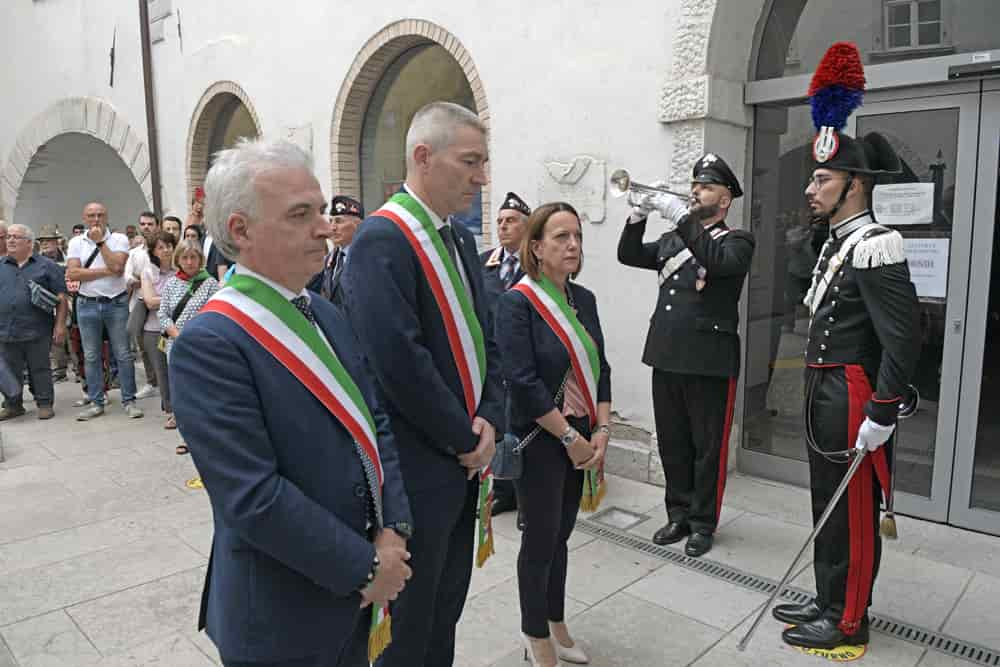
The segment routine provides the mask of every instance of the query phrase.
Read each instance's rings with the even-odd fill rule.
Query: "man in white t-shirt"
[[[157,383],[151,356],[153,351],[144,348],[143,326],[147,319],[148,310],[142,299],[141,277],[150,265],[148,249],[149,242],[161,228],[158,216],[150,211],[143,211],[139,216],[139,235],[142,240],[140,245],[130,250],[124,273],[127,288],[130,292],[128,330],[130,347],[133,351],[138,349],[145,370],[146,384],[137,390],[136,399],[148,398],[156,393]]]
[[[67,254],[66,280],[80,281],[76,310],[85,362],[85,376],[90,379],[87,388],[90,405],[76,417],[82,422],[104,415],[105,397],[102,376],[101,352],[103,337],[103,328],[107,330],[112,354],[117,361],[124,411],[130,418],[143,417],[141,409],[135,404],[136,388],[133,358],[128,342],[127,323],[129,312],[124,268],[128,258],[129,240],[124,234],[110,232],[107,227],[107,208],[97,201],[86,204],[83,213],[83,221],[89,229],[85,234],[74,237],[70,242]]]

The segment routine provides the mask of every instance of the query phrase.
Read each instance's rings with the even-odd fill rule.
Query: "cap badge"
[[[702,159],[701,164],[702,168],[706,167],[717,161],[718,157],[711,153],[707,153]]]
[[[839,147],[839,139],[834,128],[830,126],[823,126],[813,142],[813,157],[817,163],[825,163],[836,154]]]

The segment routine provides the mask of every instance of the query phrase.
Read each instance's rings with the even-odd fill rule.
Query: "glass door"
[[[903,234],[911,274],[920,302],[920,356],[913,383],[921,395],[920,408],[914,416],[898,425],[896,452],[896,508],[899,512],[939,521],[948,519],[962,374],[967,298],[970,286],[970,270],[979,134],[979,93],[969,93],[879,102],[877,97],[858,110],[848,131],[857,137],[875,131],[885,136],[902,160],[903,173],[889,184],[876,186],[872,204],[877,221]]]
[[[979,168],[976,181],[973,245],[971,263],[974,268],[969,292],[963,376],[949,521],[957,525],[1000,535],[1000,201],[998,197],[998,165],[1000,161],[1000,81],[988,82],[995,90],[983,92],[979,118]]]

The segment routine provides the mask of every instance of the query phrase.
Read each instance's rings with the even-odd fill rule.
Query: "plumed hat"
[[[874,175],[900,172],[901,166],[898,157],[886,139],[878,133],[870,133],[859,140],[842,132],[850,115],[862,104],[865,86],[865,77],[860,55],[855,44],[848,42],[837,42],[832,45],[824,55],[811,81],[808,93],[810,100],[813,121],[818,133],[811,144],[814,167]]]

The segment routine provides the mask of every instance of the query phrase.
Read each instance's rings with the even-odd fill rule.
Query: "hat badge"
[[[813,157],[817,163],[825,163],[836,154],[839,147],[839,139],[834,128],[830,126],[823,126],[813,142]]]
[[[701,163],[703,168],[708,166],[712,164],[718,160],[717,156],[711,153],[707,153],[702,159]]]
[[[343,212],[345,209],[345,205],[341,202],[337,202],[334,207],[336,212],[339,213]]]

